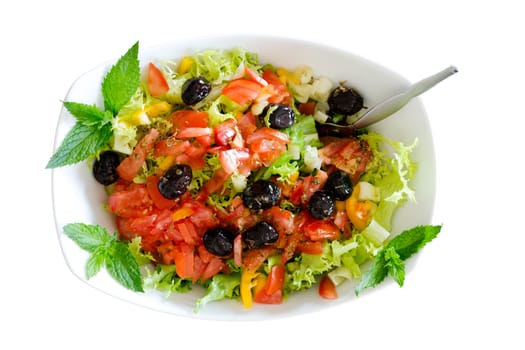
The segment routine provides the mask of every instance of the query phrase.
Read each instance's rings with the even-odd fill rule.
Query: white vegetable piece
[[[360,201],[364,201],[369,200],[373,202],[379,202],[380,198],[379,188],[378,188],[368,182],[362,181],[358,183],[359,188],[358,197],[357,199]]]

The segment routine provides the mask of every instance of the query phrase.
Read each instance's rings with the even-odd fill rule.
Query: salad
[[[177,60],[165,59],[139,66],[137,42],[117,62],[107,73],[102,84],[103,107],[68,101],[63,105],[76,119],[76,123],[49,161],[47,168],[65,166],[88,160],[93,176],[108,193],[106,209],[114,215],[117,229],[113,235],[101,226],[73,223],[64,226],[64,233],[91,254],[85,267],[88,279],[104,268],[123,286],[138,292],[156,289],[170,294],[201,286],[207,291],[195,303],[196,312],[209,302],[227,298],[238,299],[248,309],[253,303],[280,304],[295,292],[316,287],[323,298],[337,299],[337,286],[351,279],[356,283],[355,294],[379,284],[389,275],[401,286],[404,280],[404,261],[437,236],[441,226],[419,226],[395,235],[390,230],[395,210],[409,200],[416,201],[410,182],[418,167],[410,158],[417,141],[407,145],[367,130],[359,130],[354,136],[342,138],[319,133],[317,126],[327,122],[344,124],[359,116],[367,103],[350,82],[336,83],[316,73],[309,66],[281,67],[274,63],[259,62],[257,54],[240,48],[228,50],[203,50]]]

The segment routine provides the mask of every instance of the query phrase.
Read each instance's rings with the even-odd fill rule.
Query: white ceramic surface
[[[249,310],[245,310],[240,302],[227,300],[208,304],[198,313],[193,312],[194,300],[204,294],[204,290],[197,287],[185,294],[174,294],[168,298],[156,291],[142,294],[129,291],[119,285],[104,271],[87,281],[85,277],[85,266],[88,255],[64,234],[62,228],[66,224],[76,222],[101,225],[112,231],[116,230],[113,218],[103,207],[106,200],[104,189],[92,177],[88,164],[84,162],[77,165],[54,169],[52,179],[53,205],[58,236],[66,262],[74,275],[94,288],[129,302],[160,311],[190,317],[219,320],[258,320],[297,315],[310,312],[315,312],[349,302],[357,302],[368,293],[381,293],[381,286],[364,292],[358,297],[354,296],[352,282],[338,287],[339,299],[327,302],[318,296],[316,288],[293,295],[281,305],[255,305]],[[319,44],[283,38],[256,36],[230,36],[226,37],[206,37],[170,43],[156,47],[139,49],[139,57],[142,67],[150,61],[171,58],[176,59],[200,49],[241,47],[259,54],[260,63],[270,63],[292,69],[300,65],[312,66],[316,75],[324,75],[335,81],[346,81],[360,91],[364,98],[366,105],[371,106],[400,91],[410,83],[403,77],[375,63],[354,54]],[[413,185],[416,190],[417,204],[408,203],[398,211],[394,219],[393,232],[398,233],[402,230],[420,224],[431,224],[435,194],[435,162],[432,136],[427,115],[420,100],[416,98],[395,115],[377,124],[373,129],[391,138],[410,143],[417,137],[420,143],[412,156],[420,165]],[[103,76],[116,59],[99,66],[81,76],[73,84],[63,100],[94,104],[103,107],[100,86]],[[55,149],[75,122],[74,118],[62,108],[56,132]],[[414,266],[416,259],[412,258],[408,263],[407,279],[410,279],[410,271]],[[394,283],[390,280],[383,283]]]

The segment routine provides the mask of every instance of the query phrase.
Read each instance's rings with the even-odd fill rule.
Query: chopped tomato
[[[165,139],[161,140],[155,144],[154,153],[154,157],[169,156],[177,156],[181,154],[185,153],[186,149],[190,146],[190,142],[187,140],[178,140],[174,137],[170,137]]]
[[[285,276],[285,269],[284,265],[274,265],[271,270],[269,274],[265,284],[263,288],[256,293],[253,300],[257,303],[264,304],[279,304],[283,302],[282,295],[282,290],[284,282]]]
[[[230,81],[223,89],[221,93],[231,100],[240,105],[245,105],[250,102],[254,101],[259,95],[261,91],[262,87],[256,82],[242,78]]]
[[[183,127],[177,132],[176,137],[182,139],[195,138],[204,136],[208,136],[212,135],[212,129],[207,127],[202,128],[200,127]]]
[[[329,175],[324,171],[320,170],[314,175],[310,175],[304,178],[304,180],[300,189],[300,194],[301,198],[300,199],[302,203],[307,203],[310,199],[313,194],[319,190],[322,189]]]
[[[237,123],[234,119],[230,119],[216,126],[213,131],[214,131],[215,139],[216,143],[221,146],[228,146],[234,139],[237,134],[235,127]]]
[[[108,201],[109,210],[119,216],[124,217],[136,217],[148,215],[151,211],[153,206],[153,202],[148,193],[145,185],[132,184],[128,189],[114,192],[109,196]]]
[[[200,278],[201,281],[205,281],[217,274],[223,270],[225,266],[225,263],[219,258],[215,257],[209,261]]]
[[[273,94],[268,100],[268,102],[273,103],[278,103],[283,104],[290,105],[292,101],[292,95],[286,86],[279,78],[271,69],[266,69],[263,73],[262,77],[266,81],[272,86],[273,90]]]
[[[168,118],[173,124],[176,129],[180,129],[189,127],[196,128],[204,128],[208,127],[208,112],[200,112],[192,110],[180,110],[175,112]]]
[[[128,181],[132,181],[145,161],[146,157],[148,153],[153,147],[155,142],[159,135],[159,132],[155,128],[151,128],[149,132],[141,139],[135,147],[132,153],[121,162],[117,168],[117,171],[120,177]]]
[[[316,103],[314,102],[306,102],[298,105],[298,111],[303,115],[314,115]]]
[[[163,74],[153,63],[149,63],[148,68],[148,77],[147,79],[148,89],[151,95],[155,97],[161,96],[169,91],[169,86]]]
[[[174,261],[177,275],[182,279],[192,278],[194,269],[194,247],[188,244],[182,242],[173,247],[174,257]]]
[[[273,294],[279,290],[283,288],[285,277],[285,266],[281,264],[277,265],[273,265],[271,269],[267,279],[265,290],[266,294]]]
[[[272,246],[268,246],[261,248],[251,249],[244,253],[243,260],[243,265],[246,269],[251,270],[257,270],[264,262],[275,250]]]
[[[234,260],[235,265],[238,266],[242,266],[242,236],[243,235],[239,234],[234,238],[233,248]]]
[[[332,280],[326,275],[322,277],[322,278],[319,285],[319,295],[325,299],[333,300],[338,298],[336,287]]]
[[[250,79],[256,82],[263,87],[267,86],[268,84],[269,83],[265,80],[259,75],[254,71],[246,66],[245,67],[245,73],[248,77]]]
[[[251,112],[247,112],[249,113],[244,114],[240,117],[239,117],[237,121],[237,125],[244,139],[246,140],[249,135],[253,134],[256,130],[257,129],[255,117]]]
[[[227,150],[223,150],[219,151],[218,157],[221,164],[222,168],[226,173],[231,174],[236,171],[241,164],[241,162],[248,160],[250,156],[248,149],[231,149]]]
[[[313,255],[322,254],[323,250],[322,241],[302,241],[297,244],[296,250],[298,253],[315,254]]]
[[[317,220],[315,219],[310,222],[306,223],[304,227],[304,235],[312,241],[321,241],[326,239],[331,240],[340,239],[340,231],[337,226],[334,225],[333,222],[326,220]]]
[[[340,169],[349,173],[351,179],[354,184],[357,183],[360,177],[366,169],[366,167],[372,156],[372,152],[369,147],[367,142],[359,140],[356,138],[351,137],[327,144],[318,151],[323,164],[331,164]]]

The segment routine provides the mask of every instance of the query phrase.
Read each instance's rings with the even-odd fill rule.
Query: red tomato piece
[[[235,127],[237,123],[234,119],[230,119],[216,126],[214,129],[215,140],[218,145],[223,146],[228,146],[234,139],[237,134]]]
[[[271,69],[266,69],[263,73],[263,79],[268,82],[268,84],[272,86],[273,90],[273,94],[268,100],[268,102],[273,103],[278,103],[288,105],[290,105],[292,100],[292,95],[286,86],[279,78]]]
[[[138,143],[135,147],[132,153],[121,162],[117,168],[117,171],[120,177],[123,179],[131,182],[138,172],[142,166],[145,161],[146,157],[148,153],[154,146],[155,142],[159,135],[159,132],[153,127]]]
[[[239,117],[237,121],[237,125],[244,139],[246,140],[248,136],[254,133],[257,129],[255,117],[251,112],[249,112]]]
[[[179,129],[188,127],[199,128],[203,128],[208,127],[208,113],[204,111],[200,112],[192,110],[181,110],[173,112],[169,119],[174,125],[175,129]]]
[[[174,257],[174,261],[177,275],[182,279],[192,278],[193,274],[194,266],[194,247],[188,244],[182,242],[173,247]]]
[[[354,184],[358,182],[360,177],[366,169],[366,167],[372,156],[372,152],[369,147],[367,142],[359,140],[356,138],[347,138],[342,140],[330,143],[326,145],[319,150],[319,155],[322,160],[323,164],[331,164],[340,169],[349,173],[351,179]]]
[[[148,76],[147,81],[148,89],[151,95],[155,97],[161,96],[169,91],[169,87],[168,83],[163,74],[153,63],[149,63],[148,68]]]
[[[275,249],[271,246],[267,246],[262,248],[251,249],[246,252],[243,257],[243,262],[242,266],[244,266],[248,270],[254,271],[258,269],[267,258],[273,253]]]
[[[306,223],[304,227],[304,235],[312,241],[321,241],[326,239],[331,240],[340,239],[340,231],[338,227],[330,221],[326,220],[315,220],[315,219],[310,222]]]
[[[322,278],[319,285],[319,295],[325,299],[333,300],[338,298],[338,296],[335,284],[332,281],[327,275],[326,275],[322,277]]]
[[[250,102],[254,101],[259,95],[261,91],[262,87],[257,83],[251,80],[241,78],[241,79],[232,80],[223,88],[222,93],[231,100],[240,105],[245,105]]]
[[[234,260],[235,265],[238,266],[242,266],[242,236],[243,235],[239,234],[234,238],[233,248]]]
[[[226,173],[231,174],[236,171],[239,166],[240,166],[241,162],[248,160],[250,156],[248,149],[230,149],[228,150],[223,150],[219,151],[218,157],[221,164],[222,168]]]
[[[303,115],[314,115],[316,103],[314,102],[306,102],[298,105],[298,111]]]
[[[208,136],[212,135],[213,132],[211,128],[205,127],[204,128],[200,127],[183,127],[176,133],[176,137],[180,139],[197,138],[197,137]]]
[[[274,265],[271,269],[266,282],[265,287],[265,292],[268,294],[273,294],[278,291],[282,290],[284,284],[285,276],[285,265]]]
[[[154,153],[154,157],[169,156],[177,156],[184,153],[188,148],[190,146],[190,142],[187,140],[178,140],[173,137],[168,137],[168,138],[161,140],[155,144]]]
[[[116,215],[123,217],[138,217],[147,215],[152,211],[153,203],[144,185],[137,185],[125,190],[112,193],[108,199],[109,210]]]
[[[210,278],[222,271],[225,266],[225,263],[219,258],[215,257],[208,263],[200,278],[201,281],[205,281]]]
[[[317,242],[309,241],[303,241],[298,243],[296,247],[296,251],[299,253],[313,254],[315,255],[322,254],[323,250],[322,241],[315,241]]]
[[[263,87],[267,86],[268,84],[269,83],[265,80],[259,75],[254,71],[246,66],[244,71],[248,78],[256,82]]]

